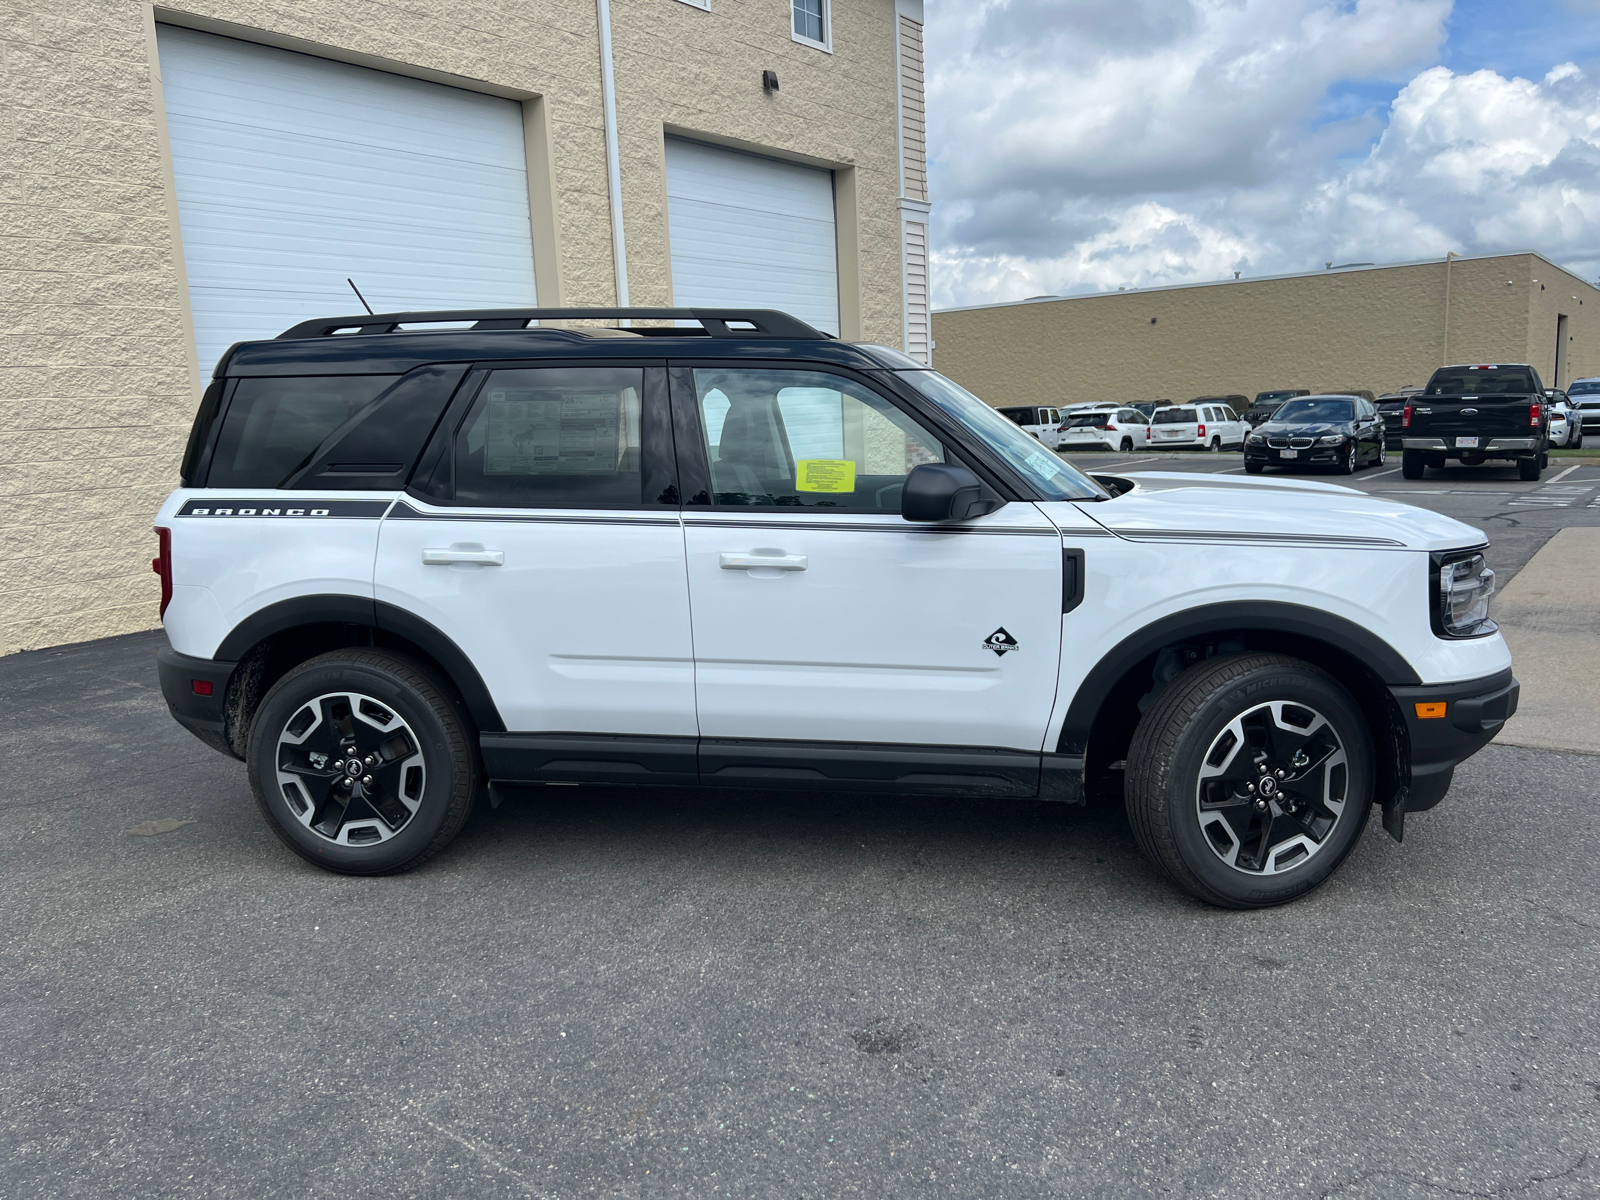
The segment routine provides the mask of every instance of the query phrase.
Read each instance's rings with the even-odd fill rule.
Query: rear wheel
[[[1120,451],[1125,454],[1133,451],[1133,442],[1131,437],[1123,437],[1120,444]]]
[[[1548,468],[1548,450],[1541,450],[1538,459],[1538,464],[1541,470]]]
[[[1404,479],[1417,480],[1423,478],[1425,471],[1425,458],[1421,451],[1402,449],[1402,474]]]
[[[436,854],[456,836],[470,812],[478,771],[470,720],[447,687],[409,659],[381,651],[344,650],[317,657],[291,670],[268,691],[252,723],[246,761],[255,798],[275,833],[296,853],[321,867],[346,874],[379,875],[409,870]]]
[[[1215,453],[1220,452],[1222,448],[1222,444],[1220,436],[1212,437],[1208,447],[1209,451]]]
[[[1127,756],[1126,803],[1132,829],[1145,852],[1179,885],[1205,902],[1232,908],[1267,907],[1299,898],[1326,880],[1348,854],[1365,825],[1372,802],[1373,756],[1370,732],[1355,702],[1334,679],[1304,661],[1277,654],[1241,654],[1210,659],[1191,668],[1161,692],[1139,723]]]
[[[1542,473],[1542,456],[1530,456],[1517,460],[1519,479],[1523,481],[1538,481]]]

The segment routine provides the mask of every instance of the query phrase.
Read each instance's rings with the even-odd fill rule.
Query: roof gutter
[[[625,308],[629,303],[625,241],[622,206],[618,128],[616,110],[609,0],[596,0],[600,48],[602,90],[609,199],[617,305]]]

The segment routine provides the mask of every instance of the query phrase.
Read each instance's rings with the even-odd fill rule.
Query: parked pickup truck
[[[1515,460],[1521,480],[1537,481],[1547,461],[1549,418],[1545,390],[1535,370],[1527,364],[1447,365],[1436,370],[1420,396],[1413,396],[1401,414],[1402,471],[1406,479],[1422,479],[1426,468],[1442,468],[1451,458],[1472,467],[1491,459]]]

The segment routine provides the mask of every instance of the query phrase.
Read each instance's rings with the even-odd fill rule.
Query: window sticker
[[[1064,469],[1061,465],[1059,459],[1040,450],[1028,456],[1025,460],[1025,464],[1048,480],[1064,473]]]
[[[832,493],[850,493],[855,491],[856,463],[852,460],[811,459],[798,461],[796,465],[796,491],[801,492]]]
[[[613,474],[617,472],[622,395],[615,390],[568,390],[517,388],[500,388],[489,392],[483,465],[484,475]]]

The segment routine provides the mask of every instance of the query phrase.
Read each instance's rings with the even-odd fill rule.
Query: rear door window
[[[205,485],[215,488],[279,488],[308,461],[327,436],[368,405],[400,377],[395,375],[252,378],[240,379],[229,404]]]
[[[1524,398],[1541,390],[1536,376],[1527,366],[1482,365],[1450,368],[1437,371],[1427,385],[1426,396],[1469,396],[1489,401],[1500,397],[1513,398]]]
[[[637,507],[643,503],[641,404],[644,370],[639,368],[580,367],[495,370],[488,378],[455,436],[454,501],[459,504],[493,507]]]
[[[1194,409],[1169,407],[1157,411],[1151,423],[1158,425],[1196,423],[1196,414]]]

